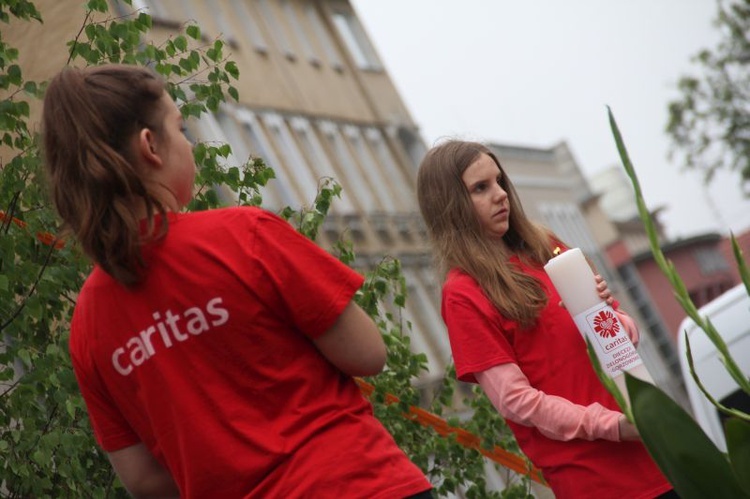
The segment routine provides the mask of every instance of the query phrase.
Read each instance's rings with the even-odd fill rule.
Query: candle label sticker
[[[623,326],[610,306],[602,302],[578,314],[573,318],[578,328],[584,336],[589,338],[596,352],[603,369],[611,378],[623,371],[630,370],[642,364],[642,361],[635,347],[630,340]]]

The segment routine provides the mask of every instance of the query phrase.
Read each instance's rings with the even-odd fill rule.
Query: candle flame
[[[558,246],[554,249],[553,254],[555,255],[559,255],[561,252],[561,248]]]

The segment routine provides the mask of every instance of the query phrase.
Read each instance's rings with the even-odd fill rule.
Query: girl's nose
[[[501,185],[495,184],[494,196],[493,196],[495,200],[500,201],[504,200],[507,196],[507,195],[506,191],[500,186]]]

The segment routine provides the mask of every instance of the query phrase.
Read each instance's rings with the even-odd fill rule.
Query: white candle
[[[572,248],[554,257],[544,266],[544,270],[548,274],[570,314],[574,316],[602,301],[599,297],[593,272],[580,249]]]
[[[653,384],[653,380],[613,309],[602,300],[599,296],[593,271],[579,248],[572,248],[551,259],[544,268],[566,307],[584,338],[588,338],[594,349],[604,372],[612,378],[629,404],[629,399],[625,383],[624,371],[638,378]]]

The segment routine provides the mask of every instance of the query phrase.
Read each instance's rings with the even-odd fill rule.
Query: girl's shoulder
[[[252,223],[262,219],[283,220],[279,216],[269,211],[259,207],[249,206],[240,206],[236,207],[226,207],[186,213],[181,213],[177,221],[186,221],[190,223],[201,224],[199,223],[221,225],[226,224],[231,225],[235,224]]]
[[[447,273],[445,281],[445,284],[451,283],[452,284],[458,282],[467,281],[465,280],[476,281],[470,275],[461,269],[457,268],[451,268]]]
[[[455,295],[469,293],[473,293],[477,291],[482,291],[477,281],[471,275],[460,269],[454,268],[447,273],[443,287],[443,296]]]

